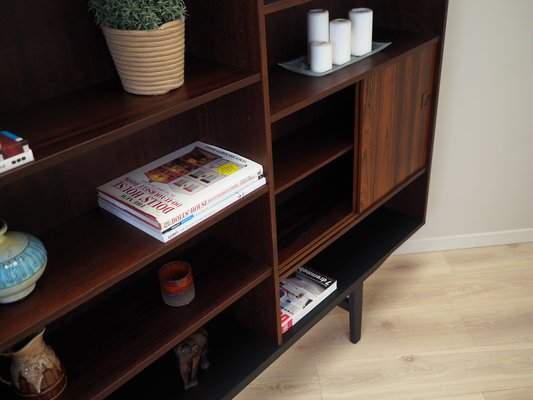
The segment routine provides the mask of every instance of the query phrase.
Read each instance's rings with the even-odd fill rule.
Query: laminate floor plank
[[[297,375],[287,374],[286,376],[276,377],[274,378],[269,376],[256,378],[253,385],[251,385],[245,389],[245,392],[237,396],[236,399],[257,400],[262,400],[266,399],[273,400],[323,400],[319,383],[318,377],[305,377]]]
[[[387,259],[373,275],[369,279],[373,282],[384,280],[387,281],[395,281],[399,279],[403,282],[413,279],[419,280],[424,278],[444,278],[453,276],[453,272],[444,256],[442,252],[432,252],[430,253],[425,253],[402,255],[393,256]]]
[[[506,390],[491,392],[487,392],[483,393],[485,400],[533,400],[533,386],[530,387],[520,388],[516,389]]]
[[[363,400],[411,400],[456,395],[467,393],[502,390],[522,385],[533,377],[533,345],[528,349],[463,349],[451,351],[405,354],[401,356],[395,356],[370,359],[358,359],[323,362],[317,364],[323,400],[354,399],[354,392]]]
[[[346,344],[349,339],[349,329],[346,310],[336,308],[309,332],[300,339],[289,351],[293,359],[300,354],[308,360],[319,361],[368,358],[394,354],[401,355],[405,353],[462,348],[476,345],[463,321],[460,314],[454,311],[436,312],[424,314],[410,313],[395,314],[391,313],[364,313],[361,340],[352,348]],[[278,364],[292,363],[291,359],[283,358]]]
[[[443,278],[430,278],[405,281],[401,285],[392,281],[368,279],[364,286],[365,296],[363,306],[365,311],[378,312],[382,311],[409,312],[417,312],[421,309],[438,311],[449,310],[459,310],[469,308],[479,308],[519,303],[529,302],[533,301],[533,276],[524,276],[520,273],[512,274],[510,272],[501,277],[499,272],[493,276],[486,274],[480,274],[476,276],[461,277],[455,276]]]
[[[495,275],[499,272],[507,273],[511,270],[516,271],[529,276],[533,275],[533,242],[526,243],[497,246],[445,251],[441,253],[455,275],[473,275],[482,274]]]
[[[435,398],[436,397],[430,398],[421,398],[416,400],[486,400],[482,393],[472,393],[470,394],[462,394],[458,395],[441,397]]]
[[[479,345],[489,345],[515,343],[533,343],[533,301],[528,302],[485,308],[466,309],[459,311],[465,323],[475,342]]]

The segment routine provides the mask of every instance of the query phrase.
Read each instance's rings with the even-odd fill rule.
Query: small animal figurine
[[[186,390],[199,384],[197,378],[198,366],[205,370],[210,366],[209,362],[207,358],[207,352],[208,336],[206,331],[202,328],[189,336],[176,346],[173,350],[177,360],[180,373]]]

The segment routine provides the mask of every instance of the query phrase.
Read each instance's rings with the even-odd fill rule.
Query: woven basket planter
[[[124,90],[130,93],[144,95],[153,95],[164,94],[183,85],[184,81],[185,25],[185,20],[177,20],[163,24],[159,29],[145,31],[125,30],[120,30],[109,28],[102,28]]]

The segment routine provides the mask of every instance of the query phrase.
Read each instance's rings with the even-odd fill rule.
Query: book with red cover
[[[235,192],[196,213],[190,215],[174,226],[164,231],[159,230],[132,215],[126,211],[115,206],[99,196],[98,202],[100,207],[134,226],[162,242],[166,242],[176,237],[202,222],[218,212],[231,205],[237,201],[265,185],[267,180],[263,177],[247,185],[243,185]]]
[[[34,160],[33,153],[26,140],[6,130],[0,130],[0,173],[4,172],[16,167],[27,163]]]
[[[264,173],[261,165],[237,154],[202,142],[195,142],[98,187],[98,197],[138,218],[161,232],[176,225],[191,215],[199,213],[201,210],[235,192],[242,186],[258,180]]]

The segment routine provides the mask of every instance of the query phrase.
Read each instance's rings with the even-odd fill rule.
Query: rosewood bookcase
[[[186,0],[190,16],[186,23],[186,85],[166,95],[150,97],[131,95],[122,90],[102,34],[92,21],[85,0],[3,0],[0,4],[1,50],[0,126],[29,140],[36,161],[0,175],[0,214],[12,229],[36,234],[48,249],[49,263],[33,294],[21,302],[0,306],[0,349],[2,353],[45,326],[45,338],[66,365],[69,385],[61,398],[78,400],[148,396],[159,399],[231,399],[326,314],[350,296],[351,340],[358,341],[363,283],[395,249],[424,224],[426,209],[447,6],[447,0]],[[269,184],[166,244],[160,242],[98,208],[95,188],[99,185],[198,139],[231,150],[263,164]],[[310,8],[328,8],[331,18],[346,17],[349,9],[362,6],[374,9],[374,39],[393,43],[384,50],[326,77],[312,78],[284,70],[276,63],[300,56],[306,52],[306,14]],[[280,332],[278,282],[304,263],[338,279],[338,289],[285,335]],[[184,393],[170,349],[202,325],[209,331],[211,369],[199,373],[200,386]],[[188,307],[169,308],[160,299],[156,270],[162,264],[175,258],[190,261],[195,278],[196,298]],[[13,398],[11,391],[0,388],[1,399]]]

